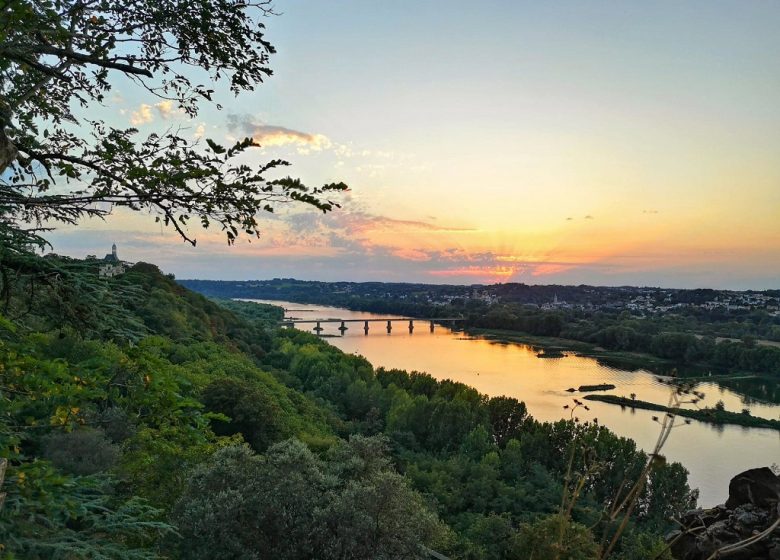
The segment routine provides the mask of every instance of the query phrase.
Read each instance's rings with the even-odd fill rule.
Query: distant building
[[[99,267],[99,276],[102,277],[111,278],[122,274],[126,271],[126,267],[122,262],[117,264],[104,264]]]
[[[565,308],[569,308],[572,306],[565,301],[559,300],[556,293],[552,302],[543,303],[540,309],[549,310]]]
[[[107,262],[120,262],[117,255],[117,247],[115,243],[112,246],[112,251],[110,254],[106,254],[103,260]]]
[[[127,270],[126,263],[120,261],[118,257],[116,244],[112,244],[112,253],[106,254],[102,261],[106,264],[103,264],[99,267],[98,272],[99,277],[112,278],[122,274]]]

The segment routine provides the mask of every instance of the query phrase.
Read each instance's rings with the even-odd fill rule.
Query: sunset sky
[[[120,214],[103,223],[94,220],[53,234],[54,250],[68,255],[105,254],[116,241],[121,259],[152,261],[181,278],[367,280],[461,283],[507,282],[780,289],[780,2],[684,2],[354,1],[279,0],[275,9],[283,15],[266,19],[269,39],[279,51],[271,60],[274,76],[254,92],[235,99],[225,90],[218,98],[224,110],[207,105],[193,122],[126,83],[116,82],[112,97],[98,113],[115,126],[136,126],[144,133],[181,125],[190,129],[185,133],[226,142],[249,135],[265,146],[251,155],[258,162],[283,156],[293,164],[289,171],[311,185],[339,180],[351,185],[340,210],[328,215],[282,209],[266,221],[263,237],[228,248],[218,232],[198,233],[198,248],[188,246],[145,216]]]

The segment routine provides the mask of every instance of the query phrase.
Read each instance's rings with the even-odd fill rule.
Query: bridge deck
[[[411,321],[430,322],[463,321],[465,318],[422,318],[398,317],[396,318],[387,318],[379,319],[375,318],[363,319],[341,319],[337,318],[317,319],[301,319],[281,320],[280,324],[332,323],[354,323],[377,322],[385,323],[389,322],[397,322],[401,321],[406,322]]]

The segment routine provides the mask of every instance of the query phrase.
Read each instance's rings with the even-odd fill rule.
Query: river
[[[325,340],[347,353],[361,354],[375,366],[426,372],[438,379],[450,379],[464,383],[490,396],[508,395],[525,402],[530,414],[540,421],[553,421],[570,416],[563,407],[582,394],[566,392],[568,388],[591,384],[608,383],[617,387],[603,393],[629,397],[634,392],[638,400],[667,404],[670,388],[659,381],[658,376],[646,370],[628,371],[600,364],[597,360],[568,353],[563,358],[539,358],[535,349],[527,345],[499,343],[481,337],[471,337],[438,325],[432,334],[427,322],[419,321],[411,335],[405,323],[394,323],[392,334],[388,334],[384,323],[371,323],[368,335],[364,333],[362,323],[352,323],[342,337],[338,330],[339,324],[323,323]],[[708,508],[727,499],[729,481],[735,474],[750,468],[780,463],[780,432],[739,426],[718,426],[693,420],[690,425],[676,427],[662,452],[668,459],[681,462],[690,472],[689,483],[700,490],[700,504]],[[626,409],[604,403],[586,401],[590,411],[576,410],[580,421],[597,419],[616,433],[634,440],[645,450],[653,449],[660,427],[652,419],[658,412]],[[777,419],[780,415],[780,405],[756,402],[714,383],[704,382],[696,388],[706,394],[701,406],[711,406],[720,399],[728,410],[737,412],[747,407],[754,416]],[[253,300],[285,307],[287,318],[314,319],[383,319],[391,316],[324,306],[277,301]],[[302,329],[312,330],[313,325],[300,325]]]

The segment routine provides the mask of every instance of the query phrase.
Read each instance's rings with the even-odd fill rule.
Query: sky
[[[342,180],[350,186],[340,209],[326,215],[287,206],[263,218],[263,236],[228,247],[219,232],[195,232],[199,244],[193,249],[148,216],[120,212],[108,219],[61,228],[51,236],[56,252],[78,256],[107,253],[116,241],[121,259],[153,262],[180,278],[364,280],[470,284],[506,282],[754,289],[780,288],[780,33],[780,3],[769,1],[544,2],[482,1],[279,0],[274,7],[280,15],[264,19],[268,37],[278,51],[270,61],[275,74],[255,91],[235,98],[223,87],[216,96],[223,109],[207,105],[190,121],[174,106],[156,101],[126,82],[116,81],[110,101],[96,111],[114,126],[137,126],[142,134],[182,125],[190,135],[225,142],[251,135],[264,146],[249,156],[257,164],[281,156],[293,164],[287,171],[313,186]]]

